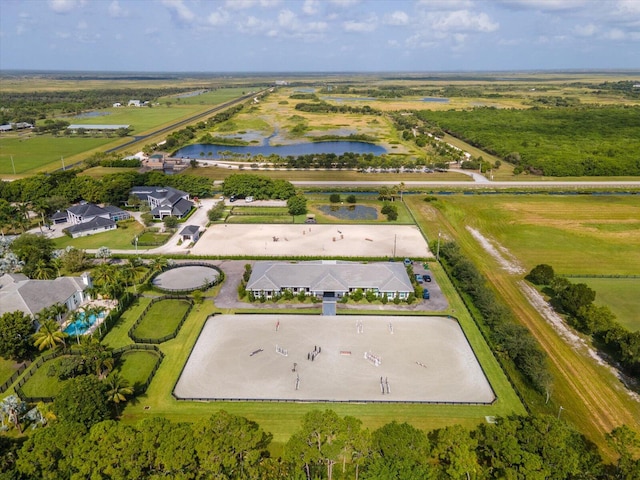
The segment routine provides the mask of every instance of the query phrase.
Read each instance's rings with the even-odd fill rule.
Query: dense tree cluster
[[[279,199],[286,200],[294,196],[296,192],[294,186],[286,180],[276,179],[275,180],[265,176],[250,174],[233,174],[225,179],[222,186],[223,192],[226,196],[234,195],[241,198],[252,196],[257,200],[272,199]]]
[[[640,127],[640,106],[582,106],[566,108],[534,108],[526,110],[500,109],[481,107],[466,111],[423,111],[416,113],[420,119],[442,128],[472,145],[517,164],[519,170],[551,176],[640,175],[640,164],[637,153],[640,149],[640,136],[636,135]]]
[[[357,114],[380,115],[382,114],[382,112],[367,105],[361,107],[345,105],[334,105],[323,101],[311,103],[304,102],[296,104],[295,109],[299,111],[314,113],[348,113]]]
[[[519,370],[535,389],[542,393],[549,388],[550,380],[550,375],[547,368],[545,355],[538,345],[535,339],[525,327],[516,322],[511,312],[497,297],[473,263],[464,256],[455,242],[446,242],[439,247],[440,256],[447,269],[460,290],[469,296],[475,308],[480,312],[482,321],[485,325],[484,329],[490,342],[496,350],[505,352]]]
[[[547,286],[551,295],[551,302],[557,310],[567,315],[568,322],[578,330],[591,336],[597,345],[604,350],[617,365],[621,366],[626,373],[637,380],[640,380],[640,331],[632,332],[616,321],[616,317],[607,306],[598,306],[594,304],[596,292],[583,283],[572,283],[567,279],[554,274],[552,267],[543,264],[535,267],[526,278],[534,284]]]
[[[608,437],[610,444],[618,451],[620,458],[616,465],[605,465],[594,446],[564,422],[549,416],[537,416],[498,418],[495,424],[484,424],[470,431],[458,425],[441,428],[427,434],[406,423],[391,422],[373,431],[363,428],[360,420],[349,416],[341,417],[331,410],[313,410],[304,416],[298,429],[287,442],[282,456],[273,456],[268,452],[272,437],[254,422],[221,410],[194,424],[173,422],[162,418],[149,418],[131,426],[108,420],[88,425],[78,422],[60,421],[34,432],[23,442],[5,439],[0,460],[0,472],[10,479],[37,478],[49,480],[76,478],[125,478],[148,479],[165,477],[187,479],[309,479],[418,480],[448,478],[510,478],[515,479],[636,478],[640,470],[640,461],[635,450],[640,443],[639,436],[627,427],[618,427]]]

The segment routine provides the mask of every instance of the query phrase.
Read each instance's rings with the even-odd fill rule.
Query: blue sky
[[[374,71],[465,71],[583,69],[640,69],[640,0],[209,0],[0,0],[0,69],[129,71],[278,72]]]

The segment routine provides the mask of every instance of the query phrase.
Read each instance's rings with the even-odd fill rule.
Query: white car
[[[250,203],[254,201],[254,200],[253,196],[247,196],[245,199],[246,204],[247,203]]]

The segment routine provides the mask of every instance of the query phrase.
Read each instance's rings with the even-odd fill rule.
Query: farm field
[[[486,237],[493,238],[512,251],[527,272],[540,263],[550,264],[558,274],[575,275],[588,274],[625,275],[640,274],[640,255],[629,255],[640,250],[640,196],[634,195],[607,196],[591,195],[582,196],[528,195],[450,195],[436,203],[444,215],[464,219],[466,225],[476,228]]]
[[[640,278],[590,278],[578,277],[568,279],[573,283],[585,283],[596,292],[596,297],[595,304],[608,306],[617,317],[617,321],[631,331],[640,331],[640,294]]]

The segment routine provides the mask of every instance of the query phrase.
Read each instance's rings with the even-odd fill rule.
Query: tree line
[[[552,305],[560,312],[566,315],[568,323],[581,332],[591,336],[596,345],[608,354],[609,358],[635,381],[640,381],[640,331],[632,332],[616,321],[616,317],[607,306],[599,306],[594,304],[596,292],[584,283],[572,283],[565,277],[557,276],[551,266],[545,264],[541,264],[533,268],[526,278],[534,284],[545,287],[545,293],[550,295]]]
[[[528,329],[516,322],[512,312],[502,303],[473,263],[464,256],[455,242],[446,242],[440,246],[439,251],[441,260],[458,288],[469,297],[480,314],[476,319],[481,322],[480,327],[493,345],[492,350],[505,352],[509,358],[520,372],[538,392],[545,393],[550,387],[551,377],[546,364],[546,357],[544,353],[539,347],[535,339]]]
[[[163,96],[172,95],[183,92],[184,88],[167,87],[163,88],[138,88],[116,89],[72,90],[37,91],[28,93],[4,91],[2,95],[2,108],[0,108],[0,124],[16,122],[28,122],[35,125],[37,120],[63,115],[75,115],[90,110],[110,107],[117,102],[126,102],[130,99],[136,99],[153,100]]]
[[[133,479],[177,478],[184,479],[283,479],[300,480],[323,479],[402,480],[453,479],[573,479],[638,478],[640,462],[634,449],[640,445],[640,437],[627,427],[618,427],[608,435],[609,444],[620,454],[616,464],[605,464],[593,445],[566,423],[554,417],[542,415],[497,418],[494,424],[483,424],[472,430],[456,425],[444,427],[427,433],[407,423],[392,422],[373,430],[363,428],[360,420],[350,416],[341,417],[332,410],[313,410],[304,415],[297,430],[286,443],[282,455],[272,455],[272,435],[251,420],[219,410],[206,419],[192,423],[174,422],[164,418],[152,417],[131,425],[110,420],[81,423],[64,418],[35,431],[27,438],[0,437],[0,471],[4,478],[53,480],[90,478]],[[86,409],[95,408],[87,389],[82,396],[64,398],[70,405],[86,399]]]

